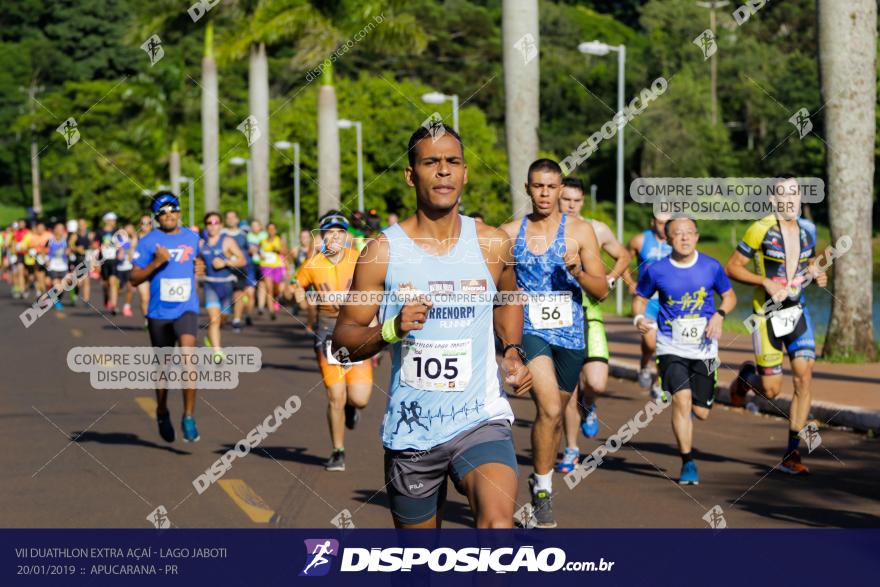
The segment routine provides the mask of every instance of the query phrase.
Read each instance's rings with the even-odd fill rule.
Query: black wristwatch
[[[726,312],[720,308],[716,310],[716,314],[717,313],[723,317],[721,318],[726,318]]]

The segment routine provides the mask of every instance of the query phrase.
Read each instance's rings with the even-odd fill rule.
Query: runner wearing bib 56
[[[533,399],[538,410],[531,434],[535,472],[530,476],[531,498],[537,527],[550,528],[557,526],[552,511],[552,477],[562,430],[562,417],[571,394],[577,388],[580,372],[586,358],[585,349],[583,295],[601,299],[607,295],[608,287],[594,230],[588,221],[560,213],[559,200],[562,189],[562,171],[557,162],[541,158],[530,165],[525,188],[531,199],[533,213],[501,227],[510,238],[515,239],[514,252],[517,287],[530,296],[524,319],[523,342],[527,364],[534,377]]]

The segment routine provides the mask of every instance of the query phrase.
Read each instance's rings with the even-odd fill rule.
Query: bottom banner
[[[535,585],[535,579],[550,579],[554,585],[611,585],[634,584],[667,585],[702,584],[743,586],[743,582],[780,585],[833,581],[839,585],[850,581],[875,582],[880,570],[880,530],[623,530],[454,530],[430,531],[291,529],[249,530],[25,530],[0,530],[0,585],[159,585],[163,587],[213,585],[269,586],[314,583],[372,585]]]

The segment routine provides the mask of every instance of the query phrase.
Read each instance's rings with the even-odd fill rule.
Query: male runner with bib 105
[[[360,301],[342,307],[333,336],[333,350],[346,348],[352,361],[370,358],[390,343],[392,354],[391,386],[381,433],[385,454],[385,473],[394,524],[400,528],[435,528],[441,525],[448,475],[468,501],[478,528],[512,528],[517,488],[517,465],[511,430],[514,415],[504,392],[495,354],[494,333],[503,343],[502,375],[515,394],[526,394],[532,386],[531,374],[523,364],[521,342],[523,311],[522,305],[492,305],[495,292],[516,290],[511,241],[502,231],[459,214],[460,196],[468,178],[461,139],[451,128],[441,125],[420,128],[410,137],[405,180],[416,192],[416,214],[386,229],[380,237],[370,241],[359,256],[350,293]],[[381,303],[363,303],[365,293],[384,297]],[[378,313],[380,324],[369,326]],[[415,298],[404,302],[402,292]]]

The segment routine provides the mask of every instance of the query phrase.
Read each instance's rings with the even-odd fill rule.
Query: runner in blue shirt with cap
[[[199,258],[199,236],[192,231],[180,228],[180,202],[174,194],[163,191],[156,195],[151,205],[151,211],[158,223],[158,228],[150,232],[138,241],[134,257],[130,280],[134,287],[148,280],[150,284],[150,297],[147,316],[152,347],[172,347],[178,344],[182,348],[196,347],[199,304],[195,284],[196,277],[204,275],[204,265]],[[181,426],[186,443],[200,439],[193,416],[196,396],[194,387],[183,390],[184,413]],[[167,404],[167,389],[157,389],[157,420],[160,436],[169,443],[175,440],[175,434]]]

